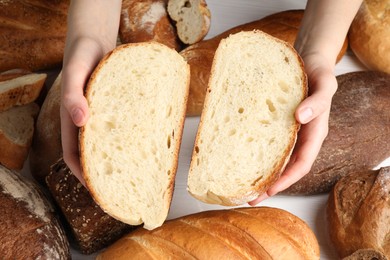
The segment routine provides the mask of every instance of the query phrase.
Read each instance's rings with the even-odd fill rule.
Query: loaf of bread
[[[0,82],[0,112],[8,109],[14,106],[24,105],[35,101],[38,97],[43,87],[45,81],[47,77],[47,73],[30,73],[24,74],[22,71],[20,75],[17,71],[17,73],[6,73],[2,77],[7,79]]]
[[[390,2],[387,0],[364,0],[350,27],[349,36],[350,47],[359,60],[369,69],[390,73]]]
[[[178,37],[175,26],[172,24],[167,11],[167,4],[168,0],[148,0],[144,1],[134,0],[122,0],[122,7],[119,32],[120,39],[122,43],[130,43],[150,41],[156,41],[174,49],[179,50],[182,48],[181,43]]]
[[[189,85],[189,67],[184,60],[175,50],[156,42],[146,42],[119,46],[109,54],[98,64],[87,85],[86,96],[89,106],[90,116],[87,123],[80,131],[80,144],[81,164],[86,184],[93,197],[102,209],[113,217],[128,224],[135,225],[143,223],[145,228],[150,229],[160,226],[166,220],[172,197],[186,108]]]
[[[210,26],[211,13],[207,6],[206,0],[168,0],[168,12],[170,17],[175,23],[177,30],[178,36],[183,43],[188,44],[193,44],[198,42],[202,40],[207,34],[209,30]]]
[[[294,215],[281,209],[266,207],[241,208],[226,210],[205,211],[168,221],[161,227],[151,231],[139,229],[128,234],[97,256],[98,260],[113,259],[216,259],[311,259],[319,259],[319,245],[313,232],[306,223]]]
[[[197,134],[188,177],[188,189],[191,195],[204,202],[225,205],[240,205],[255,199],[269,188],[279,177],[289,159],[295,143],[300,125],[296,120],[294,114],[297,106],[307,96],[307,81],[302,62],[296,51],[288,44],[261,31],[253,31],[234,34],[221,41],[214,58],[209,84]]]
[[[180,52],[180,53],[190,65],[191,73],[190,91],[187,111],[187,115],[192,116],[196,116],[200,115],[202,110],[213,59],[215,51],[217,48],[220,41],[232,34],[242,31],[251,31],[256,29],[261,30],[275,37],[294,45],[302,18],[303,18],[304,10],[289,10],[270,15],[259,20],[237,26],[222,33],[210,39],[191,45]],[[346,51],[348,44],[346,39],[342,48],[337,59],[340,60]]]
[[[30,152],[29,157],[30,171],[33,177],[40,183],[45,185],[45,177],[51,172],[51,165],[55,164],[58,159],[62,157],[61,132],[60,112],[61,94],[61,72],[55,80],[48,92],[41,107],[37,120]]]
[[[24,163],[27,159],[33,137],[35,120],[39,112],[39,106],[33,102],[29,104],[12,108],[8,110],[0,113],[0,163],[10,169],[17,170],[22,170]]]
[[[100,207],[96,204],[87,190],[71,172],[62,159],[59,159],[56,163],[52,165],[50,174],[46,178],[47,186],[59,209],[62,214],[68,237],[76,249],[80,251],[84,254],[91,254],[109,245],[121,237],[125,233],[130,231],[132,227],[112,218],[108,214],[104,213]]]
[[[337,76],[338,85],[338,89],[333,98],[329,122],[329,132],[315,161],[310,172],[284,192],[286,194],[300,194],[305,195],[329,192],[333,185],[343,176],[351,172],[371,171],[375,167],[385,160],[390,157],[390,106],[390,75],[385,73],[365,71],[353,72]]]
[[[9,0],[5,1],[0,1],[0,20],[2,20],[2,25],[0,28],[0,44],[1,48],[0,53],[0,71],[3,71],[16,68],[24,68],[32,71],[50,68],[61,64],[64,50],[66,33],[66,18],[70,0],[28,0],[24,1]]]
[[[338,254],[342,258],[354,254],[361,257],[349,259],[381,259],[380,257],[376,258],[363,258],[374,254],[383,255],[390,260],[390,167],[386,167],[376,171],[350,172],[350,174],[340,179],[334,187],[328,198],[327,211],[328,228],[331,240]]]
[[[70,259],[70,253],[69,244],[62,228],[57,219],[51,204],[44,194],[36,184],[21,175],[0,165],[0,245],[0,254],[2,259]]]

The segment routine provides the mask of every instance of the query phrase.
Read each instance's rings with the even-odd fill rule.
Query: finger
[[[251,206],[255,206],[261,202],[262,201],[270,197],[269,196],[267,193],[268,192],[265,192],[256,199],[250,202],[247,203]]]
[[[82,176],[82,171],[80,165],[79,159],[78,138],[77,140],[78,132],[78,128],[73,124],[72,120],[69,115],[65,108],[62,105],[60,110],[61,120],[61,138],[63,150],[63,157],[65,162],[75,177],[85,186],[85,182]]]
[[[74,125],[79,126],[79,127],[85,125],[89,114],[88,109],[88,105],[87,101],[84,96],[84,87],[89,76],[89,71],[81,66],[70,66],[67,70],[63,72],[62,81],[62,96],[61,98],[63,106],[69,115]]]

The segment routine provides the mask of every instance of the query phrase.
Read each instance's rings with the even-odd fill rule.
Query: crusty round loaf
[[[390,75],[385,73],[365,71],[344,74],[337,77],[338,85],[338,89],[333,98],[329,122],[329,132],[315,161],[310,172],[296,183],[282,193],[289,194],[303,194],[307,195],[328,192],[337,181],[337,180],[351,172],[364,171],[370,171],[390,156],[390,79]]]
[[[362,258],[348,258],[351,259],[367,259],[362,257],[372,255],[376,250],[378,255],[384,254],[390,260],[390,167],[385,167],[377,171],[365,172],[352,172],[338,181],[329,195],[327,207],[327,217],[329,234],[338,254],[341,258],[353,255],[359,256]]]
[[[55,80],[47,94],[40,110],[37,120],[31,149],[29,157],[30,170],[33,177],[42,184],[45,184],[45,178],[50,172],[50,168],[58,159],[62,157],[61,132],[60,111],[61,80],[61,72]]]
[[[54,209],[48,200],[37,185],[17,173],[2,166],[0,166],[0,246],[0,254],[2,259],[70,259],[70,251],[68,241],[63,230],[54,214]]]
[[[111,259],[173,259],[193,259],[292,259],[296,260],[303,259],[312,260],[319,259],[319,245],[313,232],[306,223],[294,215],[282,209],[267,207],[259,207],[255,208],[240,208],[225,210],[206,211],[182,217],[168,221],[162,226],[152,231],[139,229],[123,237],[96,258],[100,260]]]
[[[349,33],[349,40],[351,49],[361,62],[370,69],[390,73],[390,0],[364,0],[356,16],[351,25]]]
[[[199,42],[188,47],[181,51],[180,53],[190,65],[191,71],[190,91],[187,112],[187,116],[199,116],[202,111],[205,96],[211,69],[213,58],[220,41],[232,34],[243,31],[261,30],[294,46],[294,44],[304,12],[304,10],[289,10],[270,15],[261,19],[232,28],[210,39]],[[337,59],[339,61],[343,56],[348,46],[347,38],[346,39]]]

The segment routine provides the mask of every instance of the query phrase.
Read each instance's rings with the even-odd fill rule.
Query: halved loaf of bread
[[[0,113],[0,163],[10,169],[17,170],[21,170],[25,161],[26,161],[33,137],[34,127],[34,123],[39,111],[39,107],[36,103],[31,103],[26,105],[14,107]]]
[[[205,0],[168,0],[168,6],[167,8],[169,16],[176,22],[176,27],[178,36],[183,43],[188,44],[193,44],[202,40],[207,34],[209,30],[210,26],[210,21],[211,15],[210,11],[207,6]]]
[[[161,225],[167,216],[173,193],[174,180],[176,173],[189,87],[189,66],[176,51],[156,42],[129,44],[118,47],[101,61],[92,75],[86,89],[86,97],[89,103],[90,117],[86,125],[80,131],[80,141],[81,163],[86,184],[93,197],[103,210],[113,217],[128,224],[135,225],[143,223],[145,228],[152,229]]]
[[[292,46],[260,31],[253,31],[234,34],[221,41],[214,58],[209,85],[194,147],[188,178],[188,190],[196,198],[204,202],[225,205],[240,205],[256,198],[270,187],[279,177],[289,159],[297,137],[297,133],[300,126],[293,115],[299,103],[307,96],[307,81],[302,61]]]

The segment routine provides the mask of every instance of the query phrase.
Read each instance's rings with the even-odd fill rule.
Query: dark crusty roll
[[[226,210],[205,211],[168,221],[160,227],[151,231],[140,228],[126,235],[97,256],[98,260],[125,259],[248,259],[306,259],[310,260],[319,259],[319,246],[315,235],[306,223],[294,215],[282,209],[266,207],[259,207],[255,208],[241,208]]]
[[[390,156],[390,75],[385,73],[365,71],[348,73],[337,77],[338,85],[338,89],[333,98],[329,122],[329,133],[323,144],[318,156],[312,167],[310,172],[284,192],[286,194],[312,194],[328,192],[337,181],[343,176],[351,172],[368,172],[385,160]]]
[[[57,163],[53,165],[51,173],[46,177],[47,185],[51,194],[54,198],[59,208],[62,213],[68,236],[73,245],[85,254],[90,254],[103,248],[119,238],[120,236],[129,231],[132,227],[114,219],[102,211],[100,207],[96,204],[87,190],[77,179],[71,172],[61,158]]]
[[[211,67],[215,52],[221,40],[227,37],[231,34],[237,33],[241,31],[261,30],[275,37],[294,45],[295,40],[297,36],[299,27],[305,10],[289,10],[270,15],[258,20],[237,26],[226,31],[210,39],[199,42],[189,46],[180,52],[180,53],[190,65],[191,77],[190,90],[187,111],[187,116],[197,116],[201,114],[211,69]],[[340,60],[346,51],[348,44],[346,39],[342,48],[337,59]]]
[[[381,259],[379,255],[383,255],[390,260],[390,167],[385,167],[378,171],[366,172],[353,172],[339,180],[330,194],[327,207],[327,217],[329,234],[338,254],[341,258],[351,256],[346,259]],[[373,256],[373,258],[365,258],[363,257]]]
[[[33,71],[41,69],[51,68],[61,64],[64,50],[66,33],[66,18],[70,0],[28,0],[24,1],[9,0],[5,1],[0,1],[0,20],[2,24],[0,28],[0,71],[17,68],[25,68]]]
[[[17,173],[0,165],[0,259],[70,259],[70,251],[69,244],[64,232],[57,219],[51,204],[38,185]]]

